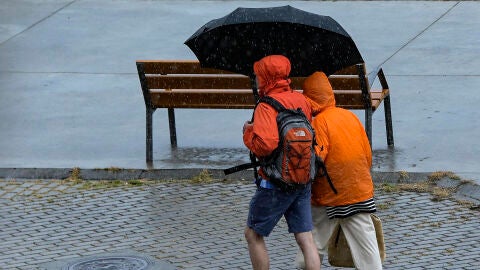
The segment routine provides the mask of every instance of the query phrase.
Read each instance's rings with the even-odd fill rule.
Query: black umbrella
[[[307,76],[318,70],[324,71],[328,75],[348,66],[364,62],[355,44],[347,32],[331,17],[319,15],[288,6],[260,8],[238,8],[231,13],[221,18],[210,21],[193,34],[185,43],[195,54],[199,60],[202,67],[207,67],[225,70],[253,77],[253,63],[268,55],[277,54],[284,55],[290,59],[292,66],[291,76]]]

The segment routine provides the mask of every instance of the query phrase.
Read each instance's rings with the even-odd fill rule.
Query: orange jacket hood
[[[325,73],[321,72],[316,72],[306,78],[303,84],[303,93],[307,98],[311,105],[313,115],[315,115],[326,109],[331,107],[335,107],[336,104],[333,90],[328,78]]]
[[[280,55],[271,55],[265,57],[258,61],[254,63],[254,72],[256,76],[258,85],[257,86],[259,90],[259,95],[262,96],[268,95],[272,89],[289,87],[290,81],[288,77],[290,73],[291,69],[291,65],[289,59],[284,56]]]

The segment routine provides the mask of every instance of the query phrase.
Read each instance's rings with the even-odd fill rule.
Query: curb
[[[78,173],[78,178],[85,180],[130,180],[135,179],[158,180],[190,180],[198,176],[203,172],[207,171],[212,179],[236,180],[241,180],[250,181],[252,178],[252,170],[246,170],[225,176],[222,169],[132,169],[116,168],[94,169],[66,168],[0,168],[0,179],[65,179],[69,177],[74,173]],[[463,201],[465,200],[470,201],[477,205],[480,205],[480,186],[472,182],[448,178],[450,177],[446,176],[435,182],[438,187],[451,189],[455,191],[453,195],[457,200]],[[373,171],[372,176],[374,183],[379,184],[385,183],[394,184],[399,184],[418,183],[427,181],[434,172],[385,172]]]
[[[204,169],[198,168],[176,169],[138,169],[116,168],[101,168],[93,169],[71,168],[0,168],[0,178],[5,179],[64,179],[70,177],[75,170],[78,170],[80,178],[84,180],[110,180],[114,179],[123,180],[139,179],[156,180],[160,179],[165,180],[187,180],[198,175],[204,171],[208,171],[212,178],[216,179],[239,180],[246,180],[251,179],[253,174],[252,170],[244,170],[225,176],[222,169]],[[402,172],[379,172],[373,171],[372,175],[374,182],[379,183],[385,182],[392,183],[409,183],[425,181],[432,172],[412,172],[408,173]]]

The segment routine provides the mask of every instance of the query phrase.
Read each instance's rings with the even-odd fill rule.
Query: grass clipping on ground
[[[208,184],[216,182],[220,182],[218,180],[213,178],[211,173],[205,169],[201,171],[198,175],[194,176],[190,179],[184,180],[165,180],[161,179],[155,180],[148,179],[114,180],[85,180],[81,178],[81,172],[80,168],[73,168],[69,177],[63,180],[66,184],[76,185],[80,189],[90,190],[95,189],[103,189],[125,187],[135,187],[152,184],[159,183],[175,183],[198,184]]]
[[[406,180],[409,177],[407,172],[400,172],[400,183],[395,184],[389,183],[383,183],[375,186],[377,190],[381,190],[385,192],[399,192],[403,191],[423,193],[431,193],[433,201],[439,201],[447,199],[453,200],[465,206],[473,209],[478,207],[473,202],[455,199],[453,195],[456,191],[459,185],[453,186],[452,187],[438,186],[438,182],[443,179],[447,179],[459,181],[460,186],[462,184],[472,182],[469,180],[463,180],[452,172],[448,171],[440,171],[432,173],[425,181],[416,182],[412,183],[401,183],[402,180]]]
[[[471,201],[461,200],[454,196],[458,188],[463,184],[472,183],[472,180],[463,180],[452,172],[448,171],[441,171],[435,172],[430,175],[423,181],[411,181],[408,172],[403,171],[399,173],[399,181],[387,181],[383,183],[376,183],[375,187],[377,191],[388,192],[400,192],[405,191],[423,193],[431,193],[433,202],[448,199],[475,210],[480,210],[480,206]],[[70,172],[70,176],[62,180],[53,180],[65,186],[59,190],[52,190],[60,193],[64,193],[75,190],[99,190],[113,188],[125,188],[147,186],[158,184],[170,184],[200,185],[218,183],[251,183],[246,181],[231,181],[215,178],[211,172],[205,169],[188,179],[141,179],[121,180],[117,179],[107,180],[88,180],[82,179],[81,168],[75,167]],[[49,194],[41,194],[42,190],[35,190],[31,192],[27,190],[21,190],[18,195],[27,194],[31,194],[40,198]],[[14,190],[14,187],[2,186],[0,191],[5,191],[4,193],[10,189]],[[22,183],[11,180],[8,185],[19,185]],[[122,170],[114,167],[106,169],[115,172]],[[44,181],[37,180],[35,184],[42,185],[46,185]],[[450,181],[451,185],[447,185]]]

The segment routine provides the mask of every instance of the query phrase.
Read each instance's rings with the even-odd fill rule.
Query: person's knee
[[[296,238],[296,242],[298,246],[299,246],[302,251],[305,250],[305,249],[308,245],[308,243],[306,243],[305,239],[302,239]]]
[[[313,246],[313,238],[311,232],[304,232],[306,233],[301,233],[295,234],[295,238],[298,245],[301,249],[302,251]]]
[[[246,227],[245,230],[244,235],[247,242],[248,243],[254,243],[261,239],[263,237],[257,233],[252,229],[248,227]]]

